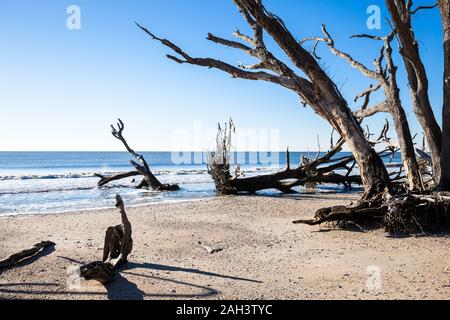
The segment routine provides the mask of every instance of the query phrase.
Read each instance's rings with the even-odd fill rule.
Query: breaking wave
[[[13,175],[0,175],[0,181],[17,180],[41,180],[64,179],[76,179],[97,178],[96,174],[99,172],[86,172],[84,173],[72,173],[50,174],[35,174]],[[207,168],[203,169],[191,169],[169,170],[154,170],[153,173],[157,176],[161,176],[168,175],[172,176],[195,175],[200,175],[207,174]],[[249,173],[268,172],[273,171],[278,169],[276,168],[266,167],[264,168],[250,168],[241,170],[244,173]],[[121,173],[122,172],[115,171],[113,172],[102,172],[98,174],[102,174],[100,175],[108,176]]]

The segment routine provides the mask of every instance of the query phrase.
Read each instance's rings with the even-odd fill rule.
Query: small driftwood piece
[[[118,118],[117,128],[111,125],[112,131],[112,135],[117,139],[122,142],[126,149],[138,162],[131,160],[130,163],[140,174],[144,176],[144,180],[139,184],[138,188],[150,187],[156,191],[177,191],[180,189],[178,185],[174,184],[162,184],[155,176],[151,171],[150,168],[143,155],[136,153],[128,144],[126,140],[123,136],[124,124],[122,120]],[[116,176],[107,178],[100,175],[101,180],[100,180],[99,184],[104,185],[111,181],[120,179],[132,176],[139,175],[135,172],[131,172]]]
[[[132,231],[132,227],[126,214],[123,201],[121,197],[117,194],[116,199],[116,206],[120,211],[122,223],[119,225],[113,226],[108,228],[105,235],[105,240],[103,252],[103,261],[96,261],[80,267],[81,275],[83,277],[87,280],[96,280],[104,284],[106,284],[112,281],[116,270],[128,262],[127,257],[131,253],[133,246]]]
[[[198,242],[198,244],[210,254],[212,254],[223,251],[223,248],[214,248],[210,246],[206,245],[205,246],[202,242]]]
[[[312,188],[320,184],[342,184],[346,188],[350,189],[354,183],[358,185],[363,184],[361,176],[352,174],[356,161],[354,155],[340,157],[336,157],[341,150],[345,142],[342,138],[335,144],[331,138],[331,147],[329,151],[325,153],[318,152],[315,158],[306,157],[302,157],[300,165],[294,169],[291,165],[291,160],[288,150],[286,155],[287,163],[286,168],[282,170],[271,174],[259,175],[248,177],[240,177],[240,174],[232,175],[231,171],[232,145],[232,134],[235,133],[235,127],[232,119],[222,128],[219,123],[216,139],[216,150],[208,154],[207,165],[208,172],[211,176],[214,182],[217,192],[222,195],[248,193],[254,193],[261,190],[270,189],[276,189],[283,193],[298,193],[293,188],[300,186]],[[377,140],[369,142],[374,145],[381,144],[387,144],[386,148],[377,154],[381,158],[394,155],[398,150],[396,147],[389,143],[390,139],[386,136],[390,127],[386,124]],[[370,131],[367,135],[369,140],[371,135]],[[345,171],[342,173],[336,172],[338,170]]]
[[[23,260],[34,256],[41,252],[47,248],[55,245],[56,244],[50,241],[43,241],[41,242],[36,244],[32,247],[28,249],[26,249],[14,254],[5,259],[0,261],[0,270],[8,268],[13,267]]]

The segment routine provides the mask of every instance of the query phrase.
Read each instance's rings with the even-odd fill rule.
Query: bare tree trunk
[[[442,138],[442,133],[432,110],[428,94],[428,77],[420,56],[419,46],[414,34],[411,22],[411,17],[415,12],[411,11],[412,2],[405,3],[405,0],[386,0],[387,7],[389,11],[399,39],[401,44],[400,52],[403,58],[408,78],[413,108],[417,118],[424,132],[429,145],[435,174],[435,181],[439,182],[439,176],[441,172],[441,162],[440,158]]]
[[[405,112],[401,105],[391,106],[391,113],[394,120],[394,124],[397,134],[403,162],[404,167],[408,183],[408,189],[413,190],[419,191],[423,190],[423,185],[420,172],[410,131]]]
[[[326,112],[325,119],[329,121],[347,143],[355,158],[359,166],[361,177],[365,190],[364,198],[370,198],[384,192],[389,185],[389,177],[383,162],[376,152],[369,144],[359,124],[346,104],[342,104],[343,101],[335,101],[331,105],[328,104],[327,109],[331,111],[329,116]]]
[[[312,83],[310,90],[302,89],[298,91],[300,97],[333,126],[347,143],[359,166],[362,180],[365,188],[365,197],[370,197],[383,192],[389,184],[388,174],[381,159],[368,143],[362,129],[335,84],[327,75],[319,65],[314,57],[299,44],[280,19],[266,10],[258,0],[234,0],[242,11],[247,11],[256,21],[275,41],[297,67],[307,74]]]
[[[439,0],[439,6],[442,18],[442,22],[444,34],[444,77],[444,100],[442,120],[443,124],[441,159],[441,178],[439,184],[439,190],[450,191],[450,2],[447,0]]]

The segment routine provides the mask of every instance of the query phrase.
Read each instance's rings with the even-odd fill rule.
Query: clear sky
[[[322,145],[326,148],[331,130],[326,122],[313,113],[311,109],[302,107],[297,96],[288,90],[272,84],[235,79],[221,72],[188,65],[179,65],[165,58],[169,50],[143,33],[133,23],[137,20],[158,35],[168,38],[195,56],[220,58],[234,64],[253,62],[244,53],[214,44],[204,39],[209,31],[219,36],[232,38],[232,32],[237,28],[248,33],[248,28],[231,0],[129,0],[125,1],[95,0],[0,0],[0,109],[1,113],[0,138],[0,151],[26,150],[67,151],[122,150],[123,146],[110,135],[109,125],[119,116],[128,124],[125,134],[136,149],[152,151],[202,149],[209,146],[201,142],[204,131],[214,132],[217,122],[223,122],[232,116],[238,128],[246,130],[279,130],[279,146],[270,148],[298,150],[316,149],[316,135],[320,136]],[[338,47],[371,66],[381,44],[368,40],[349,39],[350,34],[361,33],[385,34],[390,31],[383,18],[382,30],[367,30],[367,6],[375,3],[381,7],[383,17],[388,15],[382,0],[265,0],[266,7],[279,16],[298,39],[321,34],[320,25],[325,22]],[[438,10],[420,13],[413,21],[430,80],[430,95],[435,111],[440,119],[442,100],[442,34]],[[321,47],[318,52],[322,57],[322,62],[349,101],[371,83],[344,62],[329,54],[326,47]],[[70,30],[66,28],[67,7],[74,4],[81,8],[81,30]],[[401,92],[413,133],[422,133],[411,110],[408,88],[403,84]],[[378,116],[366,122],[375,130],[383,121],[384,116]],[[404,84],[404,71],[400,59],[396,55],[396,61],[400,68],[399,80]],[[284,55],[268,40],[271,50],[285,59]],[[430,0],[416,0],[417,4],[430,4]],[[197,133],[197,140],[192,142]]]

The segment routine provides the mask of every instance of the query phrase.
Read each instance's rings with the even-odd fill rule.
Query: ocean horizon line
[[[115,150],[30,150],[0,150],[0,153],[128,153],[127,151]],[[137,149],[136,151],[146,153],[203,153],[214,152],[206,150],[204,151],[184,150],[170,150],[166,151],[156,150],[141,150]],[[261,153],[266,153],[270,152],[277,153],[286,153],[287,150],[236,150],[232,152]],[[290,153],[308,153],[327,152],[329,149],[325,149],[321,150],[289,150]],[[345,152],[352,153],[348,150],[343,150],[340,152]]]

